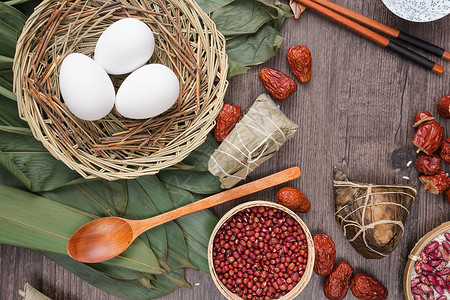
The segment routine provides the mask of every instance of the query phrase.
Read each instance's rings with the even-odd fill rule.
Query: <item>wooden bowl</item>
[[[305,288],[312,275],[315,257],[315,253],[313,241],[310,231],[304,222],[294,212],[283,206],[272,202],[264,201],[251,201],[237,206],[226,213],[219,221],[215,227],[210,238],[208,248],[208,255],[209,269],[213,280],[220,292],[229,300],[238,300],[242,298],[235,294],[225,287],[219,279],[217,274],[215,271],[213,261],[213,242],[216,235],[221,226],[232,216],[242,210],[256,206],[266,206],[278,209],[288,214],[289,215],[300,224],[306,236],[308,248],[308,259],[306,268],[301,279],[291,291],[278,299],[283,300],[289,300],[293,299],[300,294],[303,289]]]
[[[410,287],[412,272],[414,268],[414,264],[420,257],[420,252],[432,241],[438,236],[450,230],[450,222],[446,222],[430,231],[426,234],[419,240],[411,251],[408,257],[408,260],[406,264],[403,279],[403,287],[405,299],[412,300],[413,296],[411,292],[411,285]]]

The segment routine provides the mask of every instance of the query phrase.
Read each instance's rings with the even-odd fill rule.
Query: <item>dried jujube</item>
[[[225,103],[222,109],[216,119],[216,124],[214,128],[214,136],[218,142],[222,142],[234,128],[235,126],[243,116],[242,110],[239,106],[235,106],[228,103]]]
[[[259,72],[259,77],[264,86],[271,95],[276,99],[280,101],[285,101],[293,94],[297,91],[297,85],[293,79],[287,75],[275,69],[269,67],[265,67]]]
[[[437,108],[438,112],[443,118],[450,119],[450,95],[445,95],[439,100],[437,104]]]
[[[441,172],[435,175],[429,176],[427,176],[423,175],[419,177],[420,181],[422,182],[424,186],[424,190],[428,190],[432,193],[435,194],[439,194],[441,193],[450,187],[450,179],[446,173],[445,172]]]
[[[336,265],[331,273],[326,280],[324,284],[324,293],[327,299],[334,300],[341,300],[345,298],[347,294],[349,286],[350,279],[353,272],[351,265],[344,261],[342,261]]]
[[[310,202],[302,192],[297,189],[293,187],[284,187],[279,190],[276,195],[276,202],[294,211],[301,213],[307,213],[310,209],[311,205]]]
[[[322,276],[328,276],[332,272],[335,262],[336,252],[335,245],[332,239],[328,235],[324,234],[317,234],[313,236],[314,247],[315,249],[315,256],[314,271],[317,275]]]
[[[387,299],[388,294],[388,290],[379,281],[372,277],[366,274],[361,273],[355,275],[352,279],[350,283],[350,288],[353,294],[357,299],[364,300],[383,300]]]
[[[425,111],[419,111],[416,115],[414,120],[413,127],[417,127],[421,124],[427,121],[433,120],[435,118],[429,112],[424,110]]]
[[[440,171],[442,167],[442,163],[439,157],[440,156],[434,155],[436,154],[429,155],[422,153],[417,156],[417,157],[414,163],[414,165],[417,169],[420,172],[426,175],[434,175],[440,172]]]
[[[439,153],[441,157],[446,163],[450,164],[450,138],[446,138],[448,139],[445,139],[441,147],[441,149]]]
[[[289,67],[296,77],[298,81],[302,83],[306,83],[310,81],[311,77],[311,63],[312,59],[310,50],[304,45],[293,45],[288,51],[286,56],[288,63]]]
[[[440,147],[444,140],[444,129],[442,125],[435,121],[427,121],[419,126],[414,137],[412,141],[415,146],[420,150],[417,151],[422,151],[429,155],[432,154]]]

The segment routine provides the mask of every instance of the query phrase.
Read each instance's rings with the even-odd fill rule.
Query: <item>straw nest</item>
[[[14,63],[14,90],[17,96],[20,117],[27,121],[35,138],[41,141],[51,154],[85,177],[99,177],[111,180],[133,178],[157,173],[161,169],[176,164],[202,143],[214,124],[215,119],[223,104],[223,98],[226,90],[227,58],[225,51],[225,39],[216,29],[215,25],[193,0],[147,0],[143,1],[129,0],[112,1],[94,0],[58,1],[44,0],[28,20],[18,41]],[[180,80],[181,89],[179,98],[173,107],[159,116],[144,120],[135,120],[124,118],[114,111],[104,118],[95,122],[79,120],[66,107],[60,95],[58,76],[62,60],[70,53],[77,52],[93,57],[96,43],[102,32],[115,21],[127,17],[137,18],[149,25],[155,36],[155,52],[150,61],[164,64],[172,69]],[[116,90],[126,76],[111,76]]]

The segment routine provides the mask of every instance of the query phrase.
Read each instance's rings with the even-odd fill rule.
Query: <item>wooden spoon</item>
[[[141,234],[149,229],[184,216],[233,200],[294,179],[300,177],[301,173],[299,167],[293,167],[282,171],[254,181],[222,192],[190,204],[157,216],[142,220],[131,220],[118,217],[108,217],[97,219],[86,224],[77,230],[68,241],[67,250],[69,256],[78,261],[89,263],[96,263],[105,261],[113,258],[126,250],[135,239]]]

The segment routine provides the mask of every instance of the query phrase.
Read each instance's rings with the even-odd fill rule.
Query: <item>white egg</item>
[[[89,120],[97,120],[102,118],[108,114],[112,109],[114,105],[115,97],[114,87],[108,75],[100,65],[92,59],[85,55],[78,53],[72,53],[65,58],[62,63],[59,75],[59,83],[60,89],[64,102],[72,113],[80,119]]]
[[[136,119],[143,119],[153,117],[162,113],[171,107],[176,101],[179,95],[180,90],[178,78],[172,70],[165,66],[160,64],[150,64],[142,67],[133,72],[124,80],[119,89],[116,96],[116,110],[125,117]]]
[[[115,75],[124,74],[131,72],[144,65],[149,60],[153,53],[155,44],[153,33],[147,25],[138,19],[132,18],[126,18],[118,21],[109,26],[101,35],[95,47],[94,59],[105,69],[107,73]]]

